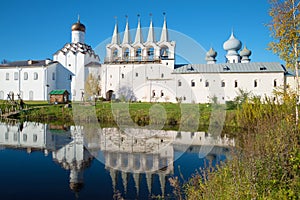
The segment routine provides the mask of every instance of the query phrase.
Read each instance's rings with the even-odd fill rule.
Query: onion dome
[[[206,57],[211,57],[215,58],[217,56],[217,52],[212,48],[210,48],[210,50],[206,53]]]
[[[237,51],[241,49],[242,44],[240,40],[236,39],[233,33],[233,31],[229,39],[225,42],[224,42],[223,46],[224,50],[229,51]]]
[[[216,63],[216,59],[215,59],[217,55],[217,53],[213,48],[209,48],[211,49],[206,53],[206,57],[205,59],[207,62],[207,64],[214,64]]]
[[[240,56],[244,57],[245,56],[249,57],[250,56],[252,52],[248,49],[247,48],[245,45],[242,51],[240,51]]]
[[[86,29],[84,24],[80,23],[80,22],[79,18],[78,21],[72,25],[72,31],[80,31],[85,32]]]

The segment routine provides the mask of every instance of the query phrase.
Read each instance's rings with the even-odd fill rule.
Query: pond
[[[175,176],[188,178],[200,168],[205,168],[210,162],[213,166],[230,156],[230,149],[234,144],[234,140],[224,137],[214,137],[205,132],[186,132],[126,128],[121,130],[113,127],[107,128],[80,126],[67,126],[46,124],[31,122],[15,123],[0,122],[0,175],[1,199],[57,199],[113,199],[119,197],[126,199],[150,199],[159,195],[168,198],[172,197],[172,189],[169,183],[168,179]]]

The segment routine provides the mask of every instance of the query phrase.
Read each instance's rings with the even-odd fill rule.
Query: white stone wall
[[[276,73],[240,73],[202,74],[184,74],[176,75],[176,97],[182,97],[183,102],[187,102],[206,103],[210,102],[215,95],[220,103],[225,103],[225,101],[232,101],[238,94],[239,89],[250,92],[254,95],[263,97],[265,96],[272,97],[274,89],[284,85],[284,72],[280,72]],[[254,87],[254,83],[255,79],[257,82],[257,87]],[[182,86],[178,86],[179,79],[182,83]],[[226,84],[222,88],[222,80]],[[191,87],[193,79],[195,86]],[[235,80],[237,83],[237,87],[235,87]],[[207,81],[209,86],[205,87]],[[276,79],[276,88],[274,82]]]

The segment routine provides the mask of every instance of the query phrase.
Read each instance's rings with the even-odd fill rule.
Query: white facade
[[[273,90],[290,82],[291,78],[287,81],[286,78],[287,71],[280,63],[251,63],[249,58],[252,52],[245,47],[240,51],[242,44],[232,33],[229,39],[225,41],[223,47],[227,52],[226,56],[227,62],[220,64],[216,63],[216,59],[217,53],[212,48],[207,52],[206,57],[207,64],[193,64],[178,66],[175,63],[175,42],[169,40],[167,27],[165,18],[163,25],[160,41],[155,41],[153,25],[151,20],[146,43],[144,42],[140,31],[141,27],[139,19],[134,43],[132,42],[129,33],[129,26],[127,21],[122,43],[120,39],[116,23],[111,42],[106,47],[107,54],[104,63],[101,68],[101,95],[108,100],[113,99],[127,100],[147,102],[171,102],[198,103],[210,103],[216,97],[218,102],[223,103],[234,100],[240,89],[262,97],[273,97]]]
[[[97,79],[99,76],[100,58],[95,53],[91,47],[84,42],[85,36],[85,26],[79,21],[72,25],[72,34],[71,43],[67,43],[63,48],[56,52],[53,56],[53,60],[57,61],[63,65],[67,69],[72,72],[72,76],[70,78],[70,90],[69,90],[71,97],[70,99],[74,101],[82,101],[85,94],[85,84],[89,73],[93,73],[93,74]]]
[[[69,90],[68,84],[67,80],[71,72],[65,69],[61,64],[57,62],[53,62],[49,60],[35,61],[30,60],[28,61],[21,61],[13,62],[8,64],[0,65],[0,99],[5,100],[8,98],[8,95],[15,100],[18,100],[18,93],[22,99],[27,100],[49,100],[49,92],[57,88],[61,88]]]
[[[24,100],[48,100],[50,91],[56,89],[65,89],[69,92],[71,101],[81,101],[87,98],[85,86],[90,73],[98,81],[101,88],[101,94],[97,94],[108,100],[115,99],[148,102],[173,102],[196,103],[210,103],[215,96],[220,103],[233,100],[240,88],[255,95],[272,97],[274,88],[282,86],[286,88],[288,83],[293,88],[295,84],[294,75],[287,72],[283,65],[276,63],[252,63],[249,58],[252,52],[245,47],[240,51],[242,44],[232,33],[228,40],[224,42],[223,47],[227,52],[226,57],[227,63],[217,63],[216,57],[217,53],[211,48],[206,55],[207,64],[190,64],[178,66],[175,62],[176,42],[169,39],[166,19],[165,17],[159,41],[156,40],[152,19],[150,23],[146,42],[142,34],[140,19],[138,19],[136,34],[133,42],[130,33],[128,20],[121,42],[116,22],[111,42],[106,45],[106,56],[103,64],[100,64],[100,58],[89,45],[85,44],[85,27],[79,20],[72,25],[71,43],[67,44],[53,55],[53,61],[46,60],[42,61],[21,61],[0,65],[0,99],[7,99],[8,94],[14,94],[15,99],[19,93]]]
[[[79,101],[82,100],[85,92],[85,84],[87,76],[91,73],[97,78],[99,78],[99,74],[100,60],[98,55],[96,55],[90,46],[84,43],[85,35],[85,26],[78,21],[72,25],[72,32],[71,43],[67,43],[63,48],[56,52],[53,56],[53,61],[48,59],[36,61],[37,60],[18,61],[0,65],[0,99],[6,100],[9,93],[10,97],[14,96],[14,100],[17,100],[17,94],[20,94],[20,97],[25,100],[49,100],[49,94],[52,90],[61,89],[65,89],[71,94],[71,100]]]

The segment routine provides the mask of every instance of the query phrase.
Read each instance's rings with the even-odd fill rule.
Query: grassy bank
[[[48,123],[74,124],[90,122],[92,121],[104,124],[116,125],[118,123],[131,125],[130,124],[134,123],[140,126],[150,125],[155,125],[159,126],[163,123],[164,128],[173,127],[179,127],[184,124],[187,127],[192,127],[197,126],[201,127],[209,125],[212,111],[214,108],[209,104],[185,104],[163,103],[155,104],[157,103],[132,103],[128,104],[122,103],[98,102],[92,105],[89,103],[73,103],[71,108],[66,108],[65,105],[50,105],[46,102],[25,102],[26,108],[30,110],[21,111],[17,116],[11,116],[24,121],[32,121]],[[236,124],[235,110],[226,110],[226,125],[231,126],[235,126]],[[218,125],[222,125],[221,121]]]
[[[175,178],[170,180],[178,199],[271,199],[300,199],[300,142],[299,127],[295,125],[295,100],[293,96],[285,96],[283,105],[279,105],[271,101],[266,101],[263,105],[257,98],[252,98],[245,102],[237,112],[237,121],[239,125],[246,127],[246,131],[240,133],[237,137],[237,143],[236,150],[232,154],[232,158],[219,166],[215,169],[201,170],[186,182],[182,184]]]

